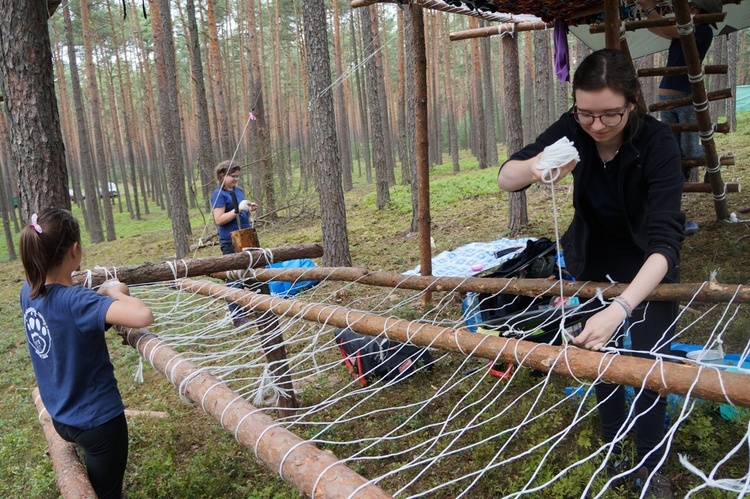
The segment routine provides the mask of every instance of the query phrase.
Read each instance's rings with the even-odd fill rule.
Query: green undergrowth
[[[184,403],[171,383],[144,362],[144,384],[134,381],[133,375],[140,362],[138,354],[109,332],[111,351],[122,394],[129,409],[168,412],[167,419],[135,418],[130,419],[130,456],[126,479],[127,497],[209,497],[278,498],[298,497],[298,493],[255,459],[252,450],[246,449],[199,408]],[[17,302],[23,275],[19,262],[0,261],[0,326],[0,353],[3,359],[0,400],[0,497],[55,497],[59,495],[31,395],[34,383]],[[498,168],[479,170],[472,158],[462,157],[461,172],[454,175],[448,155],[445,164],[431,167],[431,227],[435,254],[474,241],[489,241],[504,237],[558,237],[570,221],[572,189],[566,181],[553,191],[537,186],[526,191],[530,224],[518,234],[507,230],[507,194],[498,191],[495,181]],[[406,186],[393,186],[389,205],[379,212],[375,207],[374,186],[356,176],[353,190],[346,193],[349,239],[354,264],[376,270],[405,271],[419,264],[418,236],[410,232],[411,196]],[[709,194],[684,194],[684,207],[689,219],[697,221],[702,229],[684,242],[681,268],[683,283],[706,282],[713,274],[719,283],[750,285],[750,224],[719,221]],[[535,387],[540,381],[523,368],[507,392],[479,417],[485,423],[461,438],[477,441],[518,425],[517,414],[524,414],[536,400],[537,409],[555,407],[549,414],[520,428],[513,446],[521,446],[565,429],[578,405],[559,402],[572,381],[554,376],[537,401]],[[734,420],[724,420],[716,403],[699,402],[677,432],[665,470],[680,496],[698,483],[678,462],[678,453],[685,453],[701,470],[718,461],[747,430],[748,411],[739,411]],[[574,459],[595,451],[600,444],[595,416],[572,429],[557,448],[540,446],[522,460],[487,472],[466,497],[492,497],[543,484]],[[138,221],[116,211],[117,241],[92,245],[85,235],[83,268],[165,261],[174,255],[170,222],[164,210],[150,204],[151,212]],[[702,344],[721,330],[727,352],[745,347],[750,315],[732,305],[692,302],[678,327],[685,328],[684,340]],[[445,400],[429,405],[430,415],[408,409],[391,410],[385,417],[337,426],[321,434],[306,428],[300,436],[325,441],[330,436],[340,441],[395,430],[433,435],[436,430],[430,423],[448,415],[457,400]],[[406,495],[441,484],[445,475],[475,471],[477,466],[519,452],[519,448],[503,450],[504,437],[486,441],[457,456],[443,458],[420,477],[418,486],[408,484],[420,471],[414,468],[385,479],[380,485],[391,493],[404,487]],[[268,247],[321,241],[316,194],[307,192],[305,209],[259,225],[261,242]],[[736,164],[722,171],[725,180],[746,186],[750,180],[750,113],[743,114],[737,134],[716,137],[720,154],[734,153]],[[397,386],[398,401],[418,400],[447,380],[465,359],[458,354],[442,355],[430,374],[420,374]],[[543,491],[538,497],[575,497],[601,462],[594,460],[575,467]],[[298,388],[302,404],[320,402],[351,379],[343,367]],[[493,377],[461,385],[453,397],[466,396],[466,403],[488,404],[505,386]],[[417,450],[384,461],[356,460],[348,464],[363,476],[379,476],[408,462]],[[747,473],[747,448],[743,448],[718,471],[721,477],[740,477]],[[743,220],[750,216],[739,211],[750,207],[750,195],[745,190],[727,195],[728,208]],[[191,210],[194,243],[215,231],[198,209]],[[390,313],[409,320],[424,314],[417,303],[398,307]],[[352,289],[337,295],[342,305],[358,298],[358,308],[366,308],[365,292]],[[464,481],[436,492],[435,497],[455,497],[469,482]],[[361,410],[390,407],[393,401],[383,397],[366,401]],[[343,457],[355,450],[353,445],[342,447],[320,442],[321,447]],[[504,405],[528,390],[535,395],[521,397],[514,415],[501,412]],[[460,300],[436,293],[435,300],[450,300],[449,314],[460,315]],[[190,256],[218,256],[218,247],[205,246]],[[386,439],[373,449],[383,453],[395,450]],[[619,489],[605,493],[605,497],[627,497],[630,491]],[[535,477],[536,465],[547,452],[551,457]],[[697,497],[728,497],[715,491],[703,491]],[[466,423],[473,413],[456,415],[456,423]],[[679,417],[679,406],[669,406],[672,419]],[[4,241],[0,243],[0,254],[7,255]],[[418,439],[406,438],[406,445],[414,445]],[[399,290],[397,301],[410,292]],[[704,314],[710,319],[691,324]],[[326,353],[335,360],[337,351]]]

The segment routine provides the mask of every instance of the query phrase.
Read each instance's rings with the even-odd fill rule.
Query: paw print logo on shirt
[[[48,357],[51,346],[51,338],[49,329],[43,316],[34,308],[28,308],[24,314],[24,322],[26,333],[28,343],[40,358],[45,359]]]

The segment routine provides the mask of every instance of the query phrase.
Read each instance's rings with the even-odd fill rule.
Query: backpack
[[[464,309],[467,325],[470,329],[480,327],[501,333],[513,332],[512,336],[542,343],[560,344],[562,339],[558,333],[564,310],[554,305],[556,298],[543,296],[537,297],[509,294],[474,293],[465,300]],[[562,273],[563,279],[572,280],[571,276],[557,265],[556,244],[548,238],[540,238],[536,240],[529,240],[524,250],[496,267],[481,273],[476,277],[499,278],[516,278],[525,279],[557,277]],[[566,327],[573,329],[572,334],[579,328],[580,316],[566,314]],[[578,302],[577,298],[566,299],[565,311],[571,311]]]
[[[430,351],[425,348],[390,340],[385,338],[375,337],[359,334],[347,329],[336,329],[334,334],[336,342],[339,346],[343,361],[353,376],[358,379],[363,387],[374,378],[401,381],[415,373],[422,365],[429,369],[433,361]]]

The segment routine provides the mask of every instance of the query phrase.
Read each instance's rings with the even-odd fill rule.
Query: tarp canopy
[[[750,111],[750,85],[746,85],[742,86],[736,86],[736,95],[735,99],[737,112],[744,111]]]
[[[626,32],[625,36],[631,56],[635,59],[668,49],[669,40],[658,36],[645,29]],[[730,33],[750,26],[750,0],[744,0],[738,4],[724,4],[725,22],[717,23],[717,27],[714,31],[714,36]],[[605,48],[605,33],[590,34],[590,24],[582,24],[568,27],[571,32],[593,50]]]

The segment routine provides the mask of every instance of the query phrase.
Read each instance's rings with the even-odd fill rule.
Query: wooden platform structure
[[[711,193],[717,220],[727,220],[730,216],[727,206],[726,192],[736,192],[740,189],[736,184],[728,185],[721,178],[721,166],[734,164],[734,156],[718,156],[713,133],[729,133],[729,125],[712,123],[708,101],[731,98],[731,89],[708,93],[705,85],[704,74],[726,74],[727,66],[703,66],[695,41],[694,28],[696,24],[708,24],[723,21],[727,13],[691,16],[687,0],[672,0],[673,16],[656,20],[641,19],[628,21],[621,19],[621,0],[474,0],[470,1],[452,0],[354,0],[350,3],[353,8],[382,3],[391,3],[479,17],[487,21],[498,22],[499,26],[487,27],[450,34],[451,40],[491,36],[515,32],[550,28],[552,21],[562,19],[567,25],[588,23],[592,16],[603,17],[603,21],[598,21],[590,27],[591,33],[604,32],[606,47],[620,49],[633,61],[624,35],[627,31],[673,25],[680,27],[680,40],[687,63],[685,67],[657,68],[638,71],[639,76],[662,76],[666,74],[687,74],[691,82],[692,96],[688,100],[653,104],[648,108],[651,112],[693,104],[697,115],[698,125],[674,124],[673,129],[699,132],[705,158],[683,161],[683,167],[706,166],[708,183],[686,185],[684,191]],[[429,244],[429,224],[420,225],[420,246],[422,275],[429,275],[431,271],[431,256]],[[424,40],[416,33],[425,33],[421,15],[413,17],[415,37],[413,49],[418,59],[424,55]],[[423,205],[425,210],[424,216],[429,220],[429,181],[423,181],[420,185],[426,185],[427,192],[419,192],[421,218]],[[427,144],[427,124],[417,119],[417,144]],[[417,153],[417,176],[429,176],[427,161]],[[421,102],[419,95],[426,95],[426,90],[419,87],[427,79],[417,76],[415,101]],[[739,4],[746,0],[723,0],[724,4]],[[502,21],[509,16],[511,21]],[[417,64],[417,74],[421,71]]]

